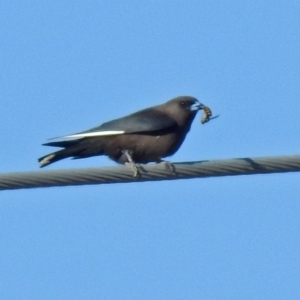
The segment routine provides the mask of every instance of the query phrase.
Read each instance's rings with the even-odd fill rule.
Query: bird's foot
[[[125,162],[125,165],[127,165],[131,167],[133,171],[133,177],[139,177],[137,176],[141,173],[139,173],[139,168],[135,162],[133,160],[128,150],[121,151],[123,152],[123,153],[126,157],[128,161],[129,162]]]
[[[160,163],[164,165],[165,167],[165,169],[169,170],[171,174],[175,174],[176,172],[175,166],[170,162],[168,161],[160,160],[156,162],[159,163]]]
[[[133,177],[138,177],[140,173],[139,170],[138,166],[134,163],[128,162],[126,162],[125,165],[128,165],[133,171]]]

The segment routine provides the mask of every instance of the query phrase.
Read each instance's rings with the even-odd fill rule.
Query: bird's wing
[[[104,123],[99,126],[80,133],[74,135],[84,135],[84,137],[92,136],[113,135],[131,133],[145,132],[149,132],[156,131],[176,126],[175,120],[164,113],[158,111],[148,109],[119,119],[117,119]]]
[[[118,135],[122,134],[133,133],[150,132],[162,130],[173,127],[177,125],[176,121],[172,118],[164,113],[157,110],[147,109],[128,116],[110,121],[98,126],[85,131],[69,135],[59,138],[44,145],[64,147],[63,143],[68,144],[83,138],[106,136]]]

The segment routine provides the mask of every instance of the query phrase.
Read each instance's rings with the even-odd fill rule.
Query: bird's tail
[[[76,143],[72,142],[55,143],[51,142],[44,145],[54,146],[65,147],[65,148],[55,152],[49,154],[39,158],[38,160],[40,167],[44,167],[57,161],[70,157],[74,159],[78,159],[83,158],[100,155],[104,155],[104,148],[105,142],[101,139],[94,140],[96,139],[90,139],[92,140],[87,139]]]
[[[57,151],[44,156],[39,158],[38,161],[41,168],[53,163],[62,159],[69,157],[70,155],[69,151],[65,151],[68,149],[63,149],[58,151]]]

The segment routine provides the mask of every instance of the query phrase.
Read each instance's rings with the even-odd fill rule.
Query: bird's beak
[[[192,111],[196,111],[204,109],[205,106],[201,103],[198,101],[196,102],[190,106],[190,110]]]

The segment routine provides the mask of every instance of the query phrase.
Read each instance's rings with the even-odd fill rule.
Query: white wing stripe
[[[116,135],[123,134],[126,132],[124,131],[99,131],[99,132],[81,133],[65,136],[65,138],[79,138],[90,137],[103,136]]]

